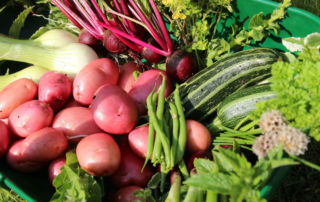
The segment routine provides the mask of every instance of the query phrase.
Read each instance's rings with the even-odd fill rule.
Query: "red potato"
[[[72,95],[66,104],[63,108],[64,109],[74,107],[83,107],[83,105],[82,105],[76,101],[73,97]]]
[[[140,202],[141,200],[141,199],[133,195],[133,192],[137,190],[141,190],[144,189],[138,186],[127,186],[117,191],[113,197],[113,202],[136,202],[134,201]],[[145,201],[148,202],[148,200]]]
[[[0,92],[0,119],[8,118],[11,113],[15,108],[28,101],[32,100],[36,97],[38,89],[37,84],[31,80],[29,79],[24,78],[15,81],[11,83],[4,88]]]
[[[67,139],[70,144],[77,144],[84,136],[102,132],[104,131],[94,122],[93,115],[90,109],[83,107],[72,107],[70,108],[64,109],[57,113],[52,123],[52,127],[57,129],[63,132]],[[77,138],[76,136],[81,136]]]
[[[203,151],[209,149],[210,146],[212,142],[211,141],[211,135],[207,128],[204,125],[197,121],[193,120],[186,120],[187,138],[186,145],[185,147],[187,152],[192,153],[194,153],[198,151]]]
[[[26,137],[30,135],[30,134],[48,126],[52,123],[53,117],[54,116],[53,111],[49,105],[42,101],[37,100],[33,100],[25,103],[19,106],[10,114],[9,119],[8,126],[9,124],[10,129],[16,136],[21,137]]]
[[[4,155],[5,156],[9,146],[9,131],[7,126],[4,122],[0,120],[0,157],[1,159]]]
[[[119,168],[121,160],[121,156],[119,147],[116,142],[109,134],[103,133],[96,133],[98,134],[93,134],[81,140],[78,144],[76,149],[76,153],[80,166],[85,170],[94,176],[100,177],[109,176],[113,174]]]
[[[117,188],[122,188],[126,186],[134,185],[135,186],[146,187],[148,183],[152,177],[153,173],[152,169],[151,164],[147,164],[142,173],[141,171],[144,164],[144,160],[138,156],[134,154],[127,143],[125,143],[120,145],[121,158],[121,162],[119,167],[116,172],[109,177],[109,178],[113,185]]]
[[[42,76],[39,81],[39,85],[38,96],[40,101],[44,101],[46,103],[50,105],[54,112],[56,112],[63,108],[63,107],[67,102],[69,99],[72,92],[73,86],[72,88],[73,83],[72,79],[66,75],[62,73],[54,71],[49,71]]]
[[[91,110],[93,114],[94,119],[98,126],[106,132],[117,135],[129,133],[135,126],[138,120],[138,112],[136,107],[133,101],[129,95],[122,89],[118,85],[107,84],[102,86],[95,92],[94,99],[91,105]]]
[[[75,100],[81,104],[86,106],[90,105],[93,99],[94,94],[99,87],[106,84],[117,84],[119,77],[119,68],[115,62],[110,59],[106,58],[102,58],[93,61],[84,67],[77,75],[74,80],[73,96]]]
[[[138,109],[139,115],[139,116],[146,115],[147,113],[147,109],[142,105],[141,100],[146,104],[146,99],[148,96],[152,91],[156,83],[156,91],[158,90],[162,83],[162,75],[161,77],[159,73],[160,73],[164,74],[166,78],[165,97],[169,96],[173,90],[173,88],[170,80],[166,72],[165,72],[161,70],[150,70],[142,73],[138,78],[132,89],[128,93],[134,101]]]
[[[133,75],[133,72],[138,71],[138,72],[142,72],[142,71],[138,64],[134,62],[127,62],[129,63],[125,63],[120,69],[120,73],[118,83],[117,85],[119,86],[127,92],[129,92],[133,86],[136,81],[136,80]]]
[[[131,131],[128,136],[128,139],[130,147],[135,154],[145,159],[147,151],[148,143],[148,141],[149,125],[145,125]],[[151,155],[150,160],[152,157]]]
[[[63,157],[60,157],[54,160],[50,163],[48,168],[49,180],[52,185],[52,183],[53,181],[56,176],[60,174],[61,170],[60,169],[64,164],[65,166],[66,161],[66,157],[65,156],[61,156]]]
[[[23,158],[27,161],[32,162],[42,162],[51,161],[59,157],[66,150],[68,146],[68,142],[66,138],[61,131],[50,127],[47,127],[42,129],[31,134],[23,140],[21,147],[21,154]]]
[[[11,145],[15,142],[21,139],[22,139],[22,138],[15,135],[11,130],[8,124],[9,124],[8,121],[9,123],[9,118],[5,118],[7,119],[2,119],[2,120],[6,125],[8,129],[9,135],[9,145]]]
[[[45,167],[47,163],[48,162],[39,162],[37,163],[33,162],[29,162],[25,160],[21,154],[21,146],[23,142],[23,140],[19,140],[17,141],[11,145],[7,153],[6,158],[8,165],[15,170],[22,172],[28,173],[29,172],[34,172],[39,170]]]

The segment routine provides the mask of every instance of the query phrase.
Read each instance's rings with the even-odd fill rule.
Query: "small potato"
[[[149,125],[145,125],[131,131],[128,136],[128,139],[130,147],[135,154],[145,159],[147,151],[148,145],[148,141]],[[156,135],[155,132],[154,135]],[[151,160],[151,157],[150,158]]]
[[[50,183],[52,184],[53,181],[56,176],[60,174],[61,170],[60,169],[66,162],[66,158],[67,157],[64,156],[60,157],[54,160],[50,163],[48,168],[49,178]]]
[[[9,145],[9,131],[7,126],[4,122],[0,120],[0,158],[2,158],[6,153],[8,149]]]
[[[194,153],[198,151],[203,151],[208,150],[212,142],[211,141],[211,135],[207,128],[204,125],[197,121],[193,120],[186,120],[187,138],[186,145],[185,147],[187,152],[192,153]]]
[[[32,100],[36,97],[38,89],[37,84],[33,81],[29,79],[24,78],[15,81],[6,86],[5,88],[0,91],[0,119],[8,118],[11,113],[15,108],[28,101]]]
[[[136,81],[136,80],[133,75],[133,72],[138,71],[138,72],[142,72],[142,71],[138,64],[134,62],[127,62],[129,63],[125,63],[120,69],[120,73],[118,83],[117,85],[119,86],[127,92],[129,92],[133,86]]]
[[[102,86],[95,92],[94,99],[91,105],[91,110],[93,114],[94,119],[98,126],[106,132],[117,135],[129,133],[135,126],[138,120],[138,112],[136,107],[133,101],[129,95],[122,89],[118,85],[107,84]]]
[[[93,115],[90,109],[83,107],[72,107],[70,108],[64,109],[59,112],[54,118],[52,125],[52,127],[62,131],[67,138],[70,144],[76,144],[82,139],[84,135],[91,135],[91,134],[103,132],[104,131],[100,128],[98,126],[95,122],[93,118]],[[83,136],[77,138],[76,136]]]
[[[115,62],[110,59],[106,58],[102,58],[93,61],[84,67],[77,75],[74,80],[73,96],[76,101],[83,105],[87,106],[91,104],[95,91],[101,86],[107,84],[117,84],[119,77],[119,68]]]
[[[113,202],[141,202],[141,198],[137,197],[133,195],[133,192],[139,190],[143,190],[143,188],[136,186],[128,186],[121,189],[116,192],[113,198]],[[148,200],[145,201],[148,202]]]
[[[92,175],[98,177],[109,176],[113,174],[117,170],[120,165],[121,159],[121,155],[119,147],[116,142],[109,134],[103,133],[96,133],[98,134],[93,134],[81,140],[78,144],[76,149],[76,153],[79,163],[81,167]]]
[[[61,131],[50,127],[47,127],[31,134],[23,140],[21,147],[21,154],[23,158],[27,161],[32,162],[44,162],[53,160],[60,156],[68,147],[68,142],[66,138]]]
[[[11,145],[7,153],[6,158],[8,165],[15,170],[22,172],[28,173],[29,172],[34,172],[39,170],[45,167],[47,163],[48,162],[39,162],[37,163],[33,162],[29,162],[24,159],[21,154],[21,147],[23,140],[19,140],[17,141]]]
[[[26,137],[30,135],[30,134],[39,130],[46,127],[50,126],[54,116],[53,111],[49,105],[42,101],[37,100],[33,100],[25,103],[16,108],[10,115],[9,118],[9,126],[11,131],[17,136],[22,137]]]
[[[70,97],[71,96],[73,87],[72,88],[73,83],[72,79],[66,75],[62,73],[54,71],[49,71],[42,76],[39,81],[39,90],[38,92],[39,100],[49,104],[53,111],[56,112],[60,110],[66,104]]]
[[[139,116],[146,115],[147,115],[147,109],[142,105],[141,100],[146,104],[146,100],[148,96],[152,91],[154,88],[156,83],[156,91],[158,91],[162,83],[162,76],[158,73],[162,73],[166,78],[165,97],[169,96],[173,90],[171,82],[167,73],[161,70],[149,70],[144,72],[140,75],[132,88],[128,93],[134,101],[138,109],[139,115]]]

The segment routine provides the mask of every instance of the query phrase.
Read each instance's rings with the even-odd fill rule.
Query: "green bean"
[[[161,163],[161,175],[160,190],[162,194],[164,191],[165,182],[167,173],[167,171],[165,163]]]
[[[156,163],[157,160],[160,160],[160,158],[162,147],[160,137],[156,136],[156,138],[154,142],[153,154],[152,157],[151,161],[152,163]],[[154,109],[156,108],[156,104],[158,96],[159,93],[157,92],[155,93],[154,94],[152,100],[153,105]]]
[[[182,158],[184,154],[187,136],[186,133],[186,122],[184,114],[184,112],[180,97],[178,88],[178,86],[174,92],[174,94],[175,104],[177,108],[179,123],[179,132],[178,145],[175,159],[175,163],[179,162]]]
[[[172,131],[171,129],[173,136],[172,134],[172,139],[171,156],[171,164],[174,165],[175,165],[175,159],[178,145],[179,129],[179,122],[177,112],[178,114],[176,107],[173,103],[169,102],[167,103],[169,103],[172,120],[170,123],[170,126],[172,122]]]
[[[189,176],[189,172],[187,167],[183,159],[181,159],[178,163],[179,168],[182,175],[185,181],[186,180],[191,176]]]
[[[144,169],[144,168],[146,165],[153,152],[154,136],[154,127],[151,120],[153,119],[149,118],[148,138],[148,142],[146,156],[144,165],[141,171],[142,173]],[[147,100],[151,100],[151,103],[155,106],[156,101],[158,94],[157,92],[153,94],[155,87],[152,92],[151,92],[147,98]]]
[[[163,147],[166,161],[167,165],[167,167],[170,167],[170,147],[168,139],[164,133],[161,127],[162,120],[160,122],[156,116],[154,107],[153,107],[151,99],[149,99],[147,103],[148,111],[151,121],[151,122],[154,126],[156,132],[156,136],[159,136]],[[160,104],[160,100],[159,98],[158,104],[158,108],[164,108],[164,101],[161,106]],[[160,93],[161,95],[161,92]]]
[[[163,126],[163,130],[169,141],[169,146],[170,144],[171,139],[170,141],[171,138],[171,135],[168,127],[167,124],[166,124],[164,119],[162,119]]]

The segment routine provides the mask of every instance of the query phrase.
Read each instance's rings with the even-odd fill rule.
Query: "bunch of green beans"
[[[155,167],[157,164],[161,164],[161,174],[162,178],[161,183],[161,189],[163,191],[165,175],[176,165],[178,165],[184,178],[188,178],[189,174],[186,166],[183,160],[185,149],[187,135],[186,134],[186,123],[178,87],[178,85],[174,92],[174,96],[175,100],[174,103],[166,100],[164,95],[166,83],[166,78],[161,72],[158,76],[162,76],[162,83],[157,93],[156,91],[155,93],[156,85],[147,98],[147,105],[149,120],[148,145],[145,162],[142,171],[152,155],[151,161]],[[169,108],[165,108],[165,102],[168,102]]]

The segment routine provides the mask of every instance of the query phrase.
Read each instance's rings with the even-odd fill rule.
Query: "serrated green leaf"
[[[271,23],[273,24],[269,24],[269,26],[265,29],[268,30],[273,30],[277,36],[278,35],[279,35],[281,31],[280,25],[277,23]]]
[[[307,47],[308,46],[312,48],[316,48],[319,49],[320,47],[320,33],[314,33],[309,35],[304,39],[304,43]]]
[[[232,177],[228,175],[221,173],[201,173],[203,174],[198,174],[187,179],[184,183],[190,186],[204,190],[210,190],[220,194],[226,195],[230,195],[231,187],[234,182]]]
[[[255,42],[260,41],[265,37],[263,36],[265,36],[263,32],[255,29],[253,29],[253,31],[252,38],[253,38]]]
[[[251,30],[258,26],[262,26],[264,25],[263,12],[260,12],[260,13],[253,16],[249,23],[249,27]]]
[[[212,172],[213,169],[215,164],[213,161],[206,159],[195,158],[194,161],[194,165],[196,170],[198,174],[210,172]]]
[[[151,189],[153,189],[157,188],[158,185],[161,181],[161,174],[157,172],[157,173],[153,175],[151,179],[148,183],[147,187]]]
[[[65,165],[68,166],[75,164],[78,164],[78,160],[76,154],[76,149],[73,149],[66,153],[66,161]]]
[[[40,36],[51,29],[47,28],[49,27],[42,26],[44,27],[40,27],[30,38],[31,40],[34,39],[38,38]]]
[[[238,171],[242,169],[244,170],[248,170],[252,168],[251,164],[247,160],[245,156],[243,155],[238,154],[232,151],[227,149],[219,148],[219,154],[222,154],[225,161],[226,162],[232,166],[233,170]]]
[[[232,36],[235,36],[237,32],[239,27],[235,24],[233,24],[231,25],[232,31]]]
[[[26,18],[33,8],[34,7],[31,7],[21,12],[19,15],[15,20],[11,26],[9,30],[9,36],[11,36],[15,38],[19,38],[20,33],[21,29],[23,26]]]
[[[304,38],[298,38],[292,37],[290,38],[286,38],[282,39],[282,43],[289,51],[293,52],[298,51],[302,51],[304,47]]]

